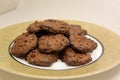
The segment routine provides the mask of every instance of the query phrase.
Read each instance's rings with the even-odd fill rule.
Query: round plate
[[[86,35],[84,36],[96,42],[97,43],[97,47],[92,51],[89,53],[91,56],[92,60],[89,62],[85,64],[77,66],[70,66],[66,64],[62,61],[60,59],[56,60],[58,61],[54,63],[50,66],[38,66],[30,64],[24,59],[26,58],[19,58],[13,55],[11,51],[12,46],[14,45],[14,41],[12,41],[9,47],[9,52],[12,58],[19,62],[20,63],[24,65],[29,66],[35,68],[45,69],[54,70],[61,70],[70,69],[79,68],[90,64],[98,60],[102,55],[104,50],[103,51],[103,46],[102,45],[98,40],[93,37],[89,35]]]
[[[0,55],[1,53],[0,60],[0,71],[1,69],[4,75],[4,71],[5,72],[12,74],[12,75],[21,76],[21,79],[28,79],[28,78],[33,80],[34,79],[63,79],[78,78],[85,77],[100,73],[110,69],[116,66],[120,63],[120,58],[119,54],[120,48],[119,46],[120,42],[120,37],[116,34],[112,32],[109,30],[105,29],[105,28],[98,25],[85,22],[80,21],[64,20],[67,22],[73,24],[77,24],[82,26],[82,28],[87,30],[89,34],[93,36],[101,42],[104,47],[104,52],[100,59],[93,63],[79,68],[64,70],[50,70],[34,68],[27,66],[23,65],[16,61],[10,56],[9,51],[8,49],[11,42],[19,35],[24,32],[26,32],[26,28],[34,21],[25,22],[12,25],[7,27],[0,30]]]

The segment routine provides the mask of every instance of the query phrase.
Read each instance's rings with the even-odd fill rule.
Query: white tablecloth
[[[65,19],[76,20],[85,21],[93,23],[104,26],[105,27],[111,30],[119,35],[120,35],[120,0],[19,0],[19,3],[16,9],[7,13],[3,14],[0,15],[0,28],[2,28],[9,25],[21,22],[32,20],[50,19]],[[118,66],[110,70],[90,77],[83,78],[83,80],[120,80],[120,65],[118,65]]]

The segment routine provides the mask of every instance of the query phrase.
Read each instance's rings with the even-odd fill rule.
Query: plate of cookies
[[[118,35],[103,27],[98,25],[86,22],[81,21],[67,20],[63,20],[47,19],[45,20],[40,20],[24,22],[12,25],[9,26],[0,30],[0,45],[1,53],[0,62],[1,60],[0,70],[6,71],[10,74],[14,75],[21,76],[21,78],[34,79],[69,79],[74,78],[72,79],[78,78],[85,77],[97,74],[103,72],[112,68],[116,66],[120,63],[120,57],[118,53],[119,53],[120,49],[118,44],[120,43],[120,38]]]

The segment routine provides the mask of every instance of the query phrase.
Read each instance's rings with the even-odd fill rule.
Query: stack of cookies
[[[90,39],[85,37],[86,34],[87,36],[87,32],[84,28],[83,30],[80,25],[69,24],[66,22],[58,20],[48,19],[49,20],[39,21],[41,22],[36,21],[28,26],[27,30],[28,31],[18,36],[14,41],[14,43],[12,47],[11,48],[11,53],[15,56],[19,58],[25,58],[26,61],[31,64],[39,66],[49,66],[51,65],[59,59],[66,63],[67,65],[76,66],[82,65],[87,63],[91,61],[92,59],[90,53],[92,51],[97,47],[97,43]]]

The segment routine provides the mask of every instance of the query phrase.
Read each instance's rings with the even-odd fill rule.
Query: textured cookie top
[[[44,23],[42,22],[35,21],[35,22],[28,26],[27,31],[30,32],[39,32],[41,29],[40,25],[42,25]]]
[[[69,35],[86,35],[87,33],[88,32],[84,29],[82,29],[80,25],[70,25]]]
[[[67,34],[70,28],[68,24],[69,23],[67,23],[63,21],[55,20],[49,19],[51,20],[45,20],[43,25],[42,23],[42,29],[50,32],[55,33]]]
[[[92,40],[85,37],[86,36],[76,35],[72,35],[74,36],[70,36],[69,40],[70,38],[70,43],[74,49],[80,52],[89,52],[96,48],[97,47],[97,43]]]
[[[69,43],[69,41],[64,35],[60,34],[54,34],[56,35],[52,34],[54,35],[46,35],[39,38],[39,50],[42,52],[50,53],[51,52],[58,52],[65,48]]]
[[[74,65],[75,66],[82,65],[91,61],[92,59],[89,53],[86,53],[82,54],[77,52],[70,48],[66,48],[63,52],[63,55],[61,57],[62,61],[63,61],[69,65]]]
[[[53,63],[57,61],[58,57],[57,54],[53,53],[49,54],[42,53],[38,51],[40,50],[37,49],[35,49],[31,51],[27,56],[27,61],[31,64],[42,66],[49,66]]]
[[[69,24],[63,21],[58,20],[48,19],[49,20],[39,21],[41,22],[36,21],[30,25],[28,26],[27,31],[30,32],[38,32],[42,30],[53,33],[57,33],[60,34],[58,33],[64,34],[68,34],[70,28]]]
[[[22,57],[26,55],[30,50],[36,47],[37,43],[37,39],[36,35],[27,33],[23,33],[22,35],[18,36],[15,40],[13,45],[11,49],[11,51],[14,55],[18,57]]]

